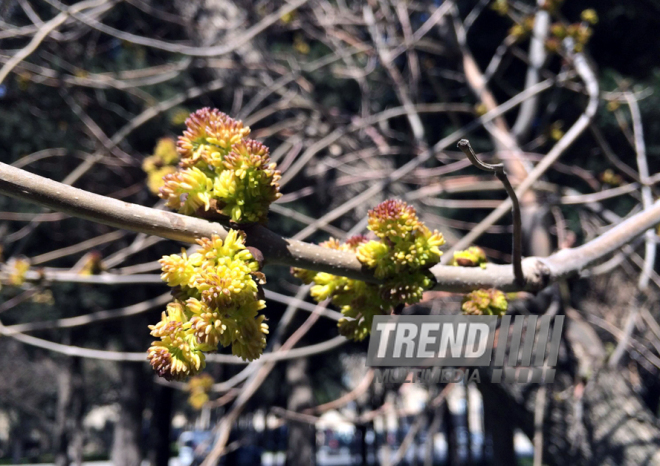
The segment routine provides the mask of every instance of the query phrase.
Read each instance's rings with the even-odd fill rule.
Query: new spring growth
[[[259,311],[265,308],[265,301],[260,298],[258,283],[261,278],[259,263],[244,243],[244,234],[236,230],[230,230],[224,241],[217,236],[198,240],[199,249],[190,255],[184,251],[180,254],[165,256],[160,260],[162,271],[161,278],[174,289],[175,300],[167,306],[167,311],[163,312],[161,322],[149,327],[153,336],[159,338],[148,350],[148,358],[159,375],[169,380],[180,380],[188,376],[196,374],[205,367],[204,353],[217,350],[219,345],[232,348],[232,353],[246,360],[256,360],[262,353],[265,346],[268,327]]]
[[[177,152],[176,141],[171,138],[162,138],[157,143],[153,155],[146,158],[143,162],[142,169],[147,175],[147,185],[150,191],[154,194],[158,194],[160,189],[164,184],[164,177],[176,172],[176,167],[179,161],[179,156]]]
[[[247,138],[251,129],[216,109],[204,108],[193,113],[186,121],[186,129],[177,141],[177,150],[181,159],[178,170],[164,176],[159,196],[167,201],[168,206],[183,214],[203,216],[206,212],[216,213],[226,217],[235,223],[265,223],[269,205],[281,196],[278,181],[281,175],[270,161],[268,148],[259,142]]]
[[[204,373],[191,378],[188,383],[186,388],[190,395],[189,394],[188,402],[194,410],[201,410],[202,408],[209,400],[208,394],[213,385],[213,378],[208,374]]]
[[[508,306],[506,295],[500,291],[495,289],[479,289],[467,294],[463,299],[462,306],[463,313],[467,315],[496,315],[500,316],[506,313]],[[487,258],[484,251],[480,247],[473,246],[465,250],[455,252],[449,265],[464,267],[477,267],[486,268]]]
[[[292,273],[306,283],[314,283],[310,293],[318,302],[331,298],[345,316],[338,324],[340,333],[354,340],[362,340],[368,336],[374,316],[388,314],[398,306],[417,303],[421,300],[424,291],[433,287],[433,280],[427,272],[429,268],[438,263],[442,254],[438,247],[445,243],[441,233],[432,231],[419,220],[414,208],[399,200],[387,200],[369,212],[368,227],[378,239],[370,240],[362,236],[353,237],[343,244],[333,238],[320,246],[355,252],[359,261],[374,272],[375,277],[384,280],[382,285],[371,284],[325,273],[318,273],[301,269],[292,269]]]
[[[462,309],[463,313],[467,315],[493,315],[502,316],[507,312],[508,304],[506,297],[503,292],[495,289],[479,289],[469,293],[463,298]]]
[[[8,283],[13,286],[21,286],[25,282],[25,278],[27,273],[30,268],[30,262],[25,258],[11,258],[7,264],[9,272]]]
[[[472,246],[465,250],[455,252],[449,265],[467,267],[475,267],[486,268],[487,260],[485,253],[480,247]]]

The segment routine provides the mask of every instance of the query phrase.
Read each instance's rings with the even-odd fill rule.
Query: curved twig
[[[522,268],[522,225],[520,205],[515,191],[507,177],[505,172],[503,163],[495,164],[489,164],[479,160],[467,139],[461,139],[457,145],[466,155],[472,164],[480,169],[494,174],[502,183],[507,193],[511,199],[513,211],[513,245],[512,249],[514,274],[517,284],[522,287],[525,283],[525,279]]]

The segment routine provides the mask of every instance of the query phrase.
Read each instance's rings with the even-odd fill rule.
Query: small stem
[[[494,174],[502,183],[507,193],[511,199],[513,208],[513,266],[516,283],[520,286],[525,285],[525,280],[522,268],[522,232],[521,211],[519,201],[513,188],[507,177],[502,163],[496,164],[489,164],[479,160],[467,139],[461,139],[458,143],[458,147],[463,151],[473,165],[480,169]]]

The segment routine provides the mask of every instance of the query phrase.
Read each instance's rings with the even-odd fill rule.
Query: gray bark
[[[121,363],[120,371],[122,383],[119,394],[119,416],[114,428],[114,434],[111,458],[113,464],[125,466],[140,466],[142,455],[140,448],[142,416],[144,406],[143,385],[142,380],[144,376],[142,364],[129,363]]]
[[[316,462],[316,439],[315,426],[304,422],[288,421],[288,437],[286,461],[286,466],[313,466]],[[289,395],[287,406],[288,410],[299,412],[312,406],[314,401],[313,394],[308,373],[308,359],[301,358],[293,360],[287,364],[286,375]]]

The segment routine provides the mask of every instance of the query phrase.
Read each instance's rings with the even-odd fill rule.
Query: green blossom
[[[508,303],[506,297],[503,292],[495,289],[479,289],[467,294],[463,299],[462,308],[464,314],[471,315],[496,315],[501,316],[505,314],[508,307]]]

